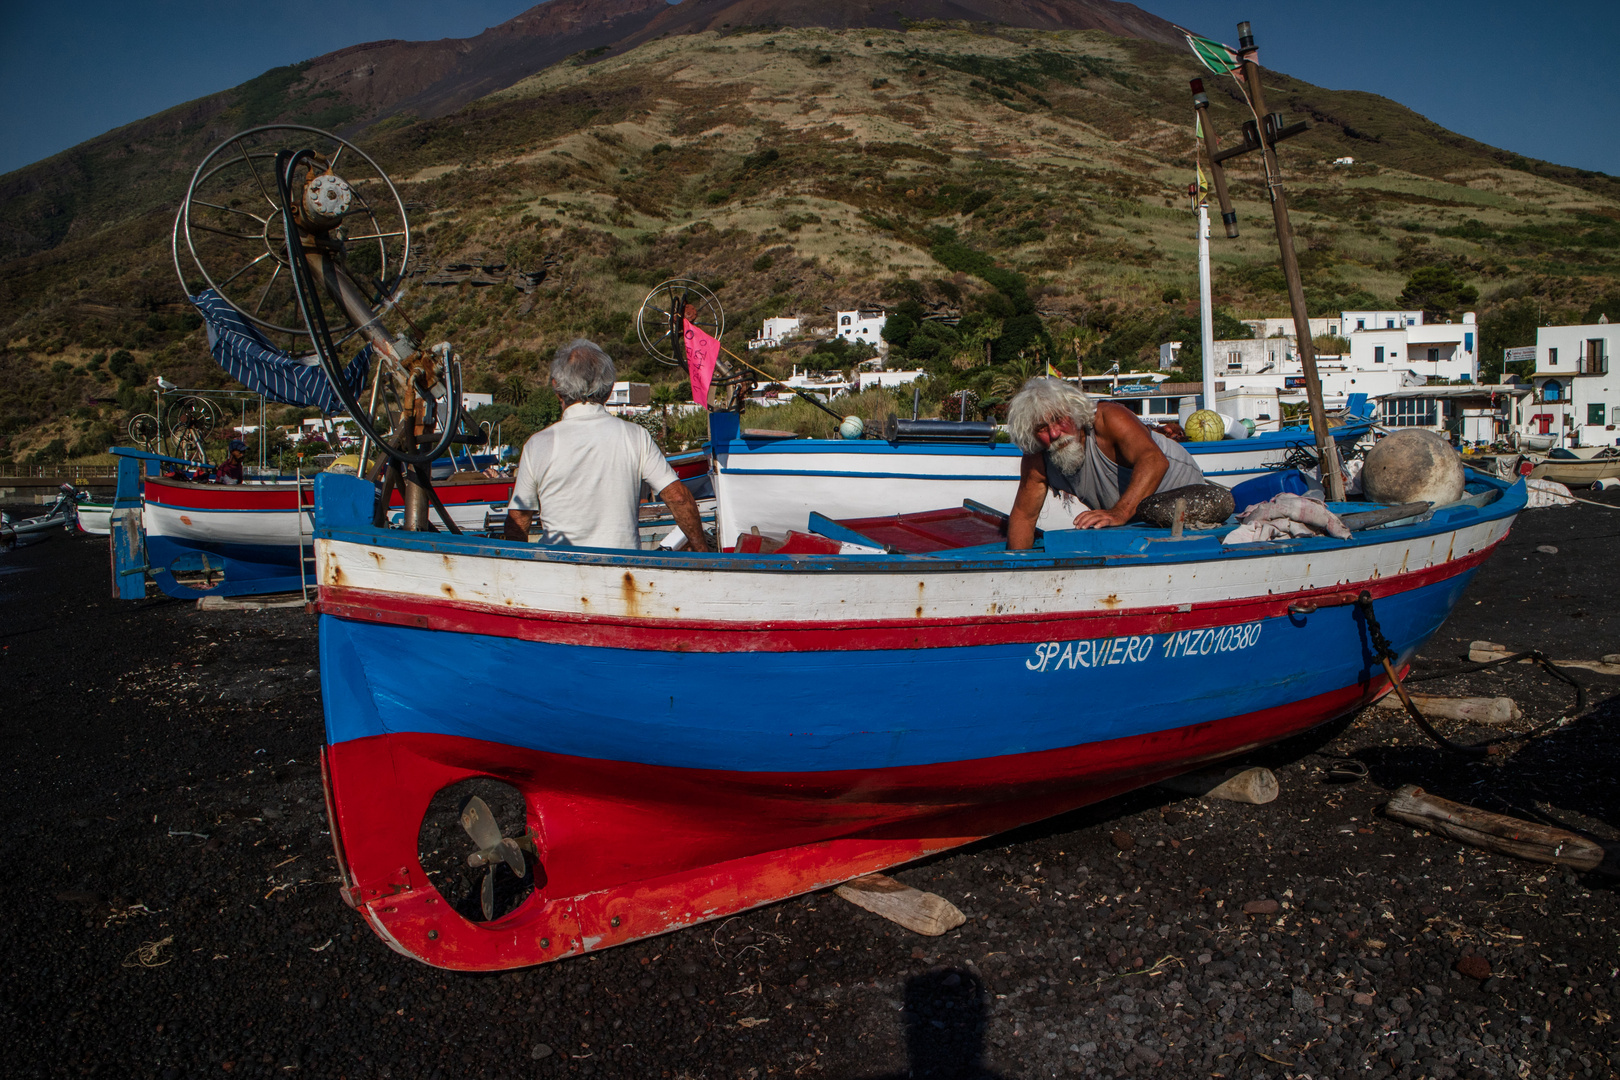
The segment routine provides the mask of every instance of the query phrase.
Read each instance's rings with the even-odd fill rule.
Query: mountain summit
[[[427,117],[445,115],[474,99],[513,84],[561,60],[584,53],[587,59],[619,52],[667,35],[709,32],[726,33],[761,27],[899,29],[923,23],[959,22],[1038,30],[1097,30],[1116,36],[1180,44],[1181,36],[1171,24],[1131,4],[1107,0],[688,0],[674,5],[662,0],[550,0],[474,37],[433,42],[382,41],[352,47],[311,60],[303,79],[309,95],[330,93],[359,111],[354,120],[361,125],[399,113]]]

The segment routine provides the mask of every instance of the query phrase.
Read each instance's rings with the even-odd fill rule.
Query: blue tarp
[[[315,356],[295,357],[272,346],[260,332],[215,291],[210,289],[190,298],[205,320],[210,351],[217,363],[236,380],[276,403],[318,408],[328,415],[346,410]],[[369,344],[358,353],[345,370],[344,377],[353,395],[358,396],[369,369],[372,352]]]

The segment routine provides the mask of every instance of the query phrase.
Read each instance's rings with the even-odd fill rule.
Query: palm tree
[[[669,443],[669,406],[680,404],[681,398],[680,386],[675,383],[660,383],[652,389],[652,403],[658,407],[658,413],[664,433],[657,439],[660,447]]]
[[[1020,350],[1014,359],[1008,363],[1008,372],[996,375],[992,380],[990,387],[991,392],[994,397],[1004,400],[1011,398],[1028,379],[1039,373],[1038,361],[1027,354],[1025,350]]]
[[[520,407],[525,403],[529,393],[527,386],[520,375],[513,373],[501,385],[496,395],[497,400],[515,407]]]

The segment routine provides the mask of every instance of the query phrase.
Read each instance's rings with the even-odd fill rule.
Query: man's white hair
[[[1094,423],[1095,402],[1082,388],[1063,380],[1047,377],[1035,377],[1028,380],[1013,398],[1009,405],[1007,425],[1009,437],[1026,454],[1040,454],[1044,449],[1036,435],[1036,428],[1068,416],[1080,431],[1090,431]]]
[[[550,374],[560,397],[574,401],[602,403],[611,395],[616,374],[613,362],[606,352],[590,340],[579,338],[559,348],[550,367]]]

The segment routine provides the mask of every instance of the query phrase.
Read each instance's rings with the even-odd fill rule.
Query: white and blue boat
[[[1002,516],[985,507],[867,519],[834,499],[803,519],[775,554],[594,550],[372,528],[372,485],[342,475],[318,478],[315,527],[326,738],[322,764],[344,895],[393,948],[434,966],[485,971],[540,963],[666,932],[926,856],[1291,736],[1357,709],[1390,689],[1367,620],[1376,618],[1400,670],[1439,627],[1525,502],[1525,487],[1473,474],[1463,501],[1341,539],[1325,537],[1226,545],[1233,524],[1179,535],[1140,524],[1103,531],[1047,530],[1032,551],[1006,551]],[[522,903],[483,922],[459,913],[425,871],[418,841],[432,802],[469,781],[500,782],[516,792],[524,835]],[[719,456],[721,526],[750,546],[749,522],[728,499]],[[870,472],[892,474],[918,458],[876,446]],[[1343,502],[1341,514],[1379,508]]]

